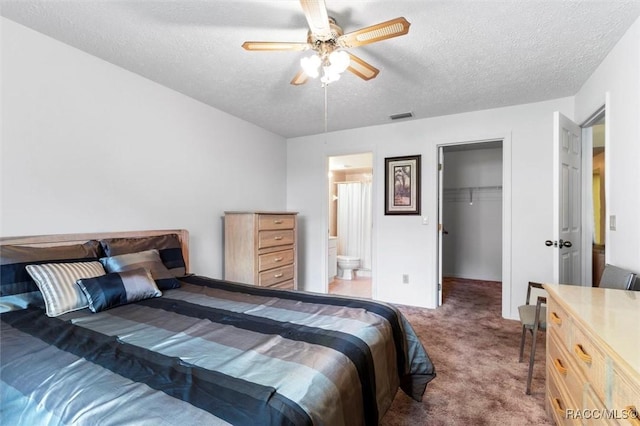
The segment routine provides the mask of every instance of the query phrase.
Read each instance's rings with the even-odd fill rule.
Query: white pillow
[[[78,279],[95,277],[104,275],[105,271],[100,262],[93,261],[91,262],[55,263],[35,265],[27,265],[26,269],[29,274],[34,280],[43,296],[45,302],[46,314],[51,317],[60,316],[58,315],[88,307],[88,302],[86,297],[80,287],[75,283]]]

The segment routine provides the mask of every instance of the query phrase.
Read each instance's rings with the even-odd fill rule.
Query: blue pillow
[[[151,276],[150,272],[143,268],[108,274],[93,278],[85,278],[77,280],[77,284],[82,290],[87,297],[89,309],[93,312],[99,312],[111,308],[149,298],[158,297],[162,295]]]

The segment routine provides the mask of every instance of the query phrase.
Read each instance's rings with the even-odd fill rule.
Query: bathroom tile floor
[[[357,297],[364,298],[372,298],[371,283],[371,277],[358,277],[356,272],[356,278],[352,280],[343,280],[337,277],[329,284],[329,293],[334,294]]]

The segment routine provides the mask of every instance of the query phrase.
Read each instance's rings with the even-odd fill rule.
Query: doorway
[[[503,140],[442,146],[440,156],[441,161],[439,210],[441,227],[440,238],[440,283],[444,284],[452,280],[471,280],[491,283],[502,282],[503,258]],[[446,291],[441,294],[440,303],[446,302]]]
[[[585,256],[587,270],[583,275],[586,286],[597,286],[599,282],[606,263],[606,220],[607,216],[606,195],[606,155],[605,140],[606,128],[605,111],[604,107],[597,111],[582,125],[585,153],[590,153],[585,156],[584,168],[590,172],[585,173],[584,192],[586,196],[584,209],[586,218],[590,220],[584,227],[585,231],[584,246],[593,248]],[[591,264],[589,269],[588,260]]]
[[[372,298],[372,252],[373,208],[372,203],[373,153],[362,153],[329,157],[328,186],[328,239],[328,293],[367,298]]]

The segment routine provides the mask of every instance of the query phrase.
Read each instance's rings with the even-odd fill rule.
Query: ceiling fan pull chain
[[[328,132],[328,83],[325,83],[324,86],[324,130],[325,136]],[[325,143],[326,141],[326,135],[325,137]]]

